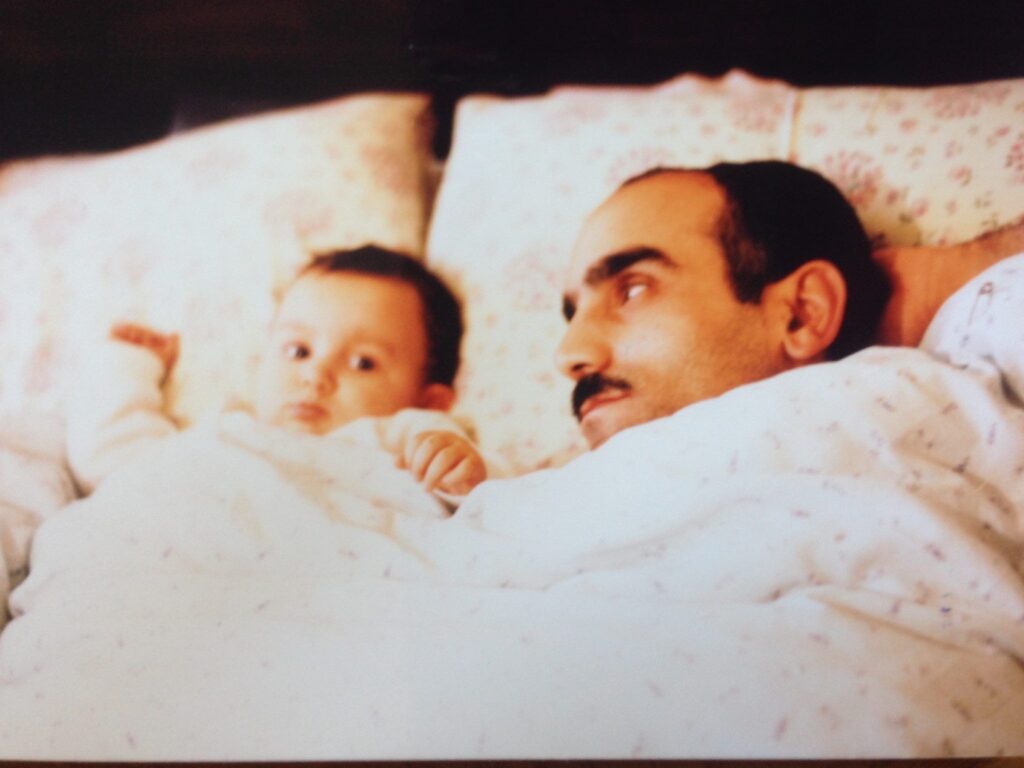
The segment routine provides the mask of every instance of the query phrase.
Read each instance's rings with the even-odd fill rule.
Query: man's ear
[[[829,261],[815,260],[802,265],[776,285],[780,290],[780,297],[786,309],[786,324],[782,337],[782,349],[787,358],[796,365],[820,361],[839,333],[845,312],[847,297],[846,283],[839,269]]]
[[[434,382],[427,385],[421,392],[417,402],[417,407],[427,409],[445,411],[449,410],[454,400],[455,394],[451,386]]]

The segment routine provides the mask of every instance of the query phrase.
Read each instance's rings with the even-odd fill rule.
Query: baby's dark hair
[[[395,279],[412,286],[420,297],[424,316],[424,324],[427,340],[427,360],[426,379],[428,383],[452,384],[459,365],[463,325],[461,309],[458,301],[443,281],[410,256],[374,245],[367,245],[354,249],[333,251],[316,256],[300,273],[317,272],[346,272]]]

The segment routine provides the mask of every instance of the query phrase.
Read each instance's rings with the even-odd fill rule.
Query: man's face
[[[403,408],[423,405],[427,356],[427,341],[420,297],[412,286],[394,279],[347,272],[312,272],[300,276],[282,298],[260,369],[257,414],[262,421],[298,431],[321,435],[359,417],[389,415]]]
[[[564,301],[568,326],[556,356],[561,371],[577,382],[572,404],[585,438],[594,448],[622,429],[671,414],[688,405],[773,374],[786,367],[778,344],[774,343],[771,319],[763,306],[738,302],[732,290],[725,258],[717,232],[726,197],[710,176],[691,172],[662,174],[638,181],[617,192],[588,218],[575,249]]]

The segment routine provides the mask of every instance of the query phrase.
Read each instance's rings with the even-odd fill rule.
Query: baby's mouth
[[[305,421],[317,421],[326,417],[329,412],[324,407],[312,402],[300,402],[287,405],[285,409],[288,416],[294,419]]]

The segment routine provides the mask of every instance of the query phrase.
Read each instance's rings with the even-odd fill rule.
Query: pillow
[[[186,424],[236,391],[244,395],[272,310],[272,293],[313,251],[372,242],[420,254],[427,222],[430,131],[427,96],[366,94],[234,121],[178,135],[146,146],[100,156],[16,162],[0,171],[0,413],[31,409],[43,416],[61,416],[63,381],[74,387],[74,369],[115,320],[124,319],[182,333],[182,351],[168,390],[172,412]]]
[[[954,365],[964,367],[980,367],[989,371],[993,366],[998,370],[1004,392],[1019,405],[1024,406],[1024,296],[1024,252],[999,262],[970,281],[945,302],[930,325],[920,346]],[[1024,471],[1023,463],[1017,473]]]
[[[820,172],[832,180],[853,203],[870,234],[880,243],[907,245],[933,245],[962,242],[1019,218],[1024,208],[1024,78],[975,84],[924,88],[852,87],[806,89],[801,93],[793,130],[792,161]]]
[[[560,313],[561,288],[575,239],[586,215],[628,177],[658,165],[703,166],[717,161],[783,157],[787,149],[794,90],[783,83],[760,81],[738,71],[716,81],[689,75],[650,88],[562,87],[544,96],[524,98],[466,97],[457,106],[453,144],[440,190],[428,240],[427,261],[464,296],[467,328],[463,366],[457,382],[458,409],[477,425],[479,443],[519,472],[562,462],[584,448],[569,408],[570,384],[554,367],[554,353],[565,326]]]

